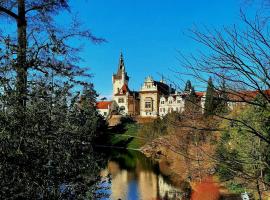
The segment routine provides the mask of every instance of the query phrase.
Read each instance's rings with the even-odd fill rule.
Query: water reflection
[[[107,192],[111,197],[101,199],[124,200],[154,200],[165,199],[169,200],[172,199],[176,200],[181,198],[182,191],[178,188],[174,187],[167,179],[160,174],[158,170],[158,166],[152,161],[143,156],[141,153],[132,151],[134,152],[120,152],[116,153],[114,157],[109,161],[106,169],[102,170],[101,175],[103,178],[103,186],[110,186],[110,188]]]

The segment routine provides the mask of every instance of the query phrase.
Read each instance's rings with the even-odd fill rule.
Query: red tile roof
[[[198,97],[202,97],[206,94],[203,92],[195,92],[196,96]]]
[[[233,92],[229,93],[228,91],[228,99],[232,101],[248,101],[252,100],[259,94],[261,93],[257,90],[255,91],[245,91]],[[262,91],[263,94],[269,97],[270,95],[270,90],[266,90]]]
[[[129,90],[127,85],[125,84],[124,84],[121,89],[123,94],[126,94]]]
[[[119,96],[124,95],[128,92],[130,92],[128,87],[127,84],[124,84],[120,90],[120,92],[119,90],[117,94],[115,94],[115,96]]]
[[[113,101],[101,101],[96,103],[96,108],[99,109],[107,109],[111,106],[112,102]]]

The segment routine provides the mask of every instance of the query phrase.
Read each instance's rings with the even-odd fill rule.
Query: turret
[[[128,85],[129,78],[125,70],[125,67],[124,60],[122,52],[120,55],[118,67],[117,72],[115,75],[114,73],[112,78],[113,86],[113,94],[117,94],[120,90],[124,84]]]

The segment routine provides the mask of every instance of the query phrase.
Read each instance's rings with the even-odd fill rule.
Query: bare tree
[[[199,55],[182,56],[181,62],[187,69],[188,73],[186,74],[205,84],[206,85],[207,81],[206,77],[212,76],[215,81],[215,90],[219,92],[224,92],[222,85],[225,80],[226,86],[226,100],[231,104],[242,103],[261,107],[265,107],[265,104],[261,101],[254,101],[255,95],[261,95],[266,102],[270,103],[270,76],[269,72],[270,68],[269,64],[270,52],[269,54],[270,43],[267,23],[262,23],[258,18],[253,21],[248,20],[244,14],[241,15],[246,28],[240,29],[235,26],[231,28],[224,28],[221,30],[210,30],[205,27],[205,31],[200,31],[196,28],[191,30],[191,37],[196,41],[209,48],[209,52],[207,53],[199,52]],[[266,142],[270,143],[269,139],[264,134],[250,126],[245,122],[239,122],[247,126],[251,132]],[[225,116],[218,116],[223,118]]]
[[[234,25],[233,27],[225,27],[220,30],[216,29],[208,29],[207,27],[200,31],[197,27],[190,30],[190,35],[192,39],[201,44],[209,50],[205,52],[198,52],[198,54],[187,56],[181,55],[181,63],[189,72],[185,74],[205,85],[208,77],[212,77],[214,81],[215,85],[214,89],[218,94],[225,93],[225,95],[220,95],[220,98],[228,103],[232,107],[235,105],[249,105],[250,107],[259,108],[256,110],[265,110],[269,111],[270,99],[270,62],[269,64],[270,52],[269,21],[258,16],[253,20],[248,19],[244,13],[241,13],[243,26]],[[261,199],[263,186],[269,186],[269,182],[265,180],[264,172],[269,169],[267,158],[246,162],[246,158],[236,159],[227,159],[226,157],[219,159],[215,156],[211,156],[212,160],[217,160],[220,164],[225,166],[238,176],[248,180],[257,181],[253,183],[257,188],[258,193]],[[270,145],[269,134],[266,130],[254,125],[254,119],[247,120],[246,118],[233,115],[226,115],[215,113],[214,118],[222,120],[229,120],[232,127],[238,123],[237,127],[243,127],[247,134],[251,134],[256,139],[266,146]],[[236,168],[237,165],[250,165],[257,170],[251,171],[242,171]],[[259,153],[262,154],[264,150],[259,146],[255,146]],[[255,100],[259,96],[261,100]],[[263,165],[264,170],[260,169]]]

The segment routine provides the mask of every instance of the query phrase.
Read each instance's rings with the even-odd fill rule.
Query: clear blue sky
[[[78,13],[78,16],[85,25],[90,28],[95,35],[105,38],[108,42],[99,45],[87,44],[84,49],[82,55],[85,60],[84,65],[90,67],[91,71],[94,75],[93,81],[96,89],[102,96],[110,96],[112,92],[112,75],[117,69],[118,62],[120,51],[123,51],[127,71],[130,77],[130,88],[138,91],[146,76],[151,75],[159,81],[161,73],[173,79],[176,74],[169,69],[177,69],[181,70],[181,65],[177,59],[179,50],[185,53],[193,53],[201,47],[184,34],[190,28],[195,25],[219,28],[239,23],[240,19],[239,14],[243,0],[79,0],[73,0],[71,3],[72,10]]]

